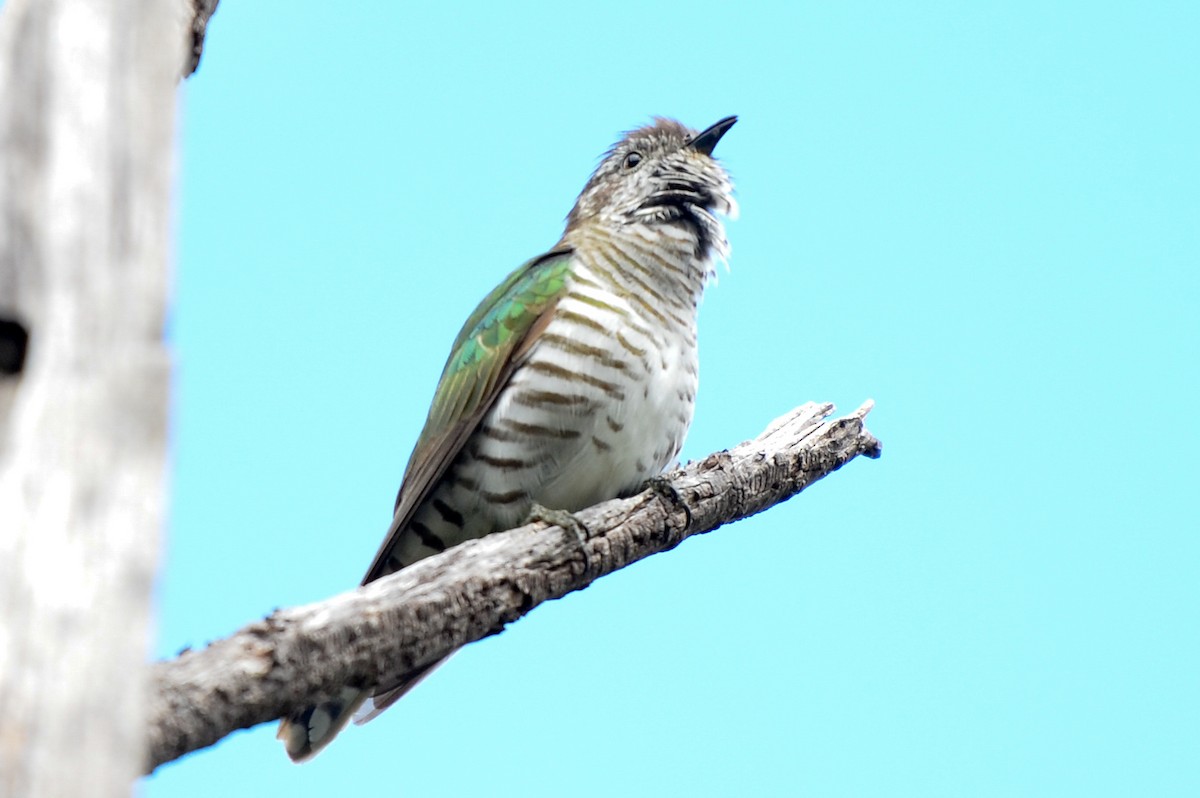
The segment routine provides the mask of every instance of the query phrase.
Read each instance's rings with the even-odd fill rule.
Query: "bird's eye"
[[[630,170],[634,168],[642,161],[643,157],[638,151],[632,151],[627,154],[623,162],[623,168],[626,170]]]

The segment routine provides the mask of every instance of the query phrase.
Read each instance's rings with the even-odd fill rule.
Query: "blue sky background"
[[[1200,515],[1195,506],[1200,276],[1200,5],[1072,3],[504,4],[224,3],[214,17],[202,68],[184,87],[175,300],[169,331],[176,355],[173,500],[159,604],[158,656],[225,635],[276,607],[315,601],[355,586],[386,530],[395,491],[452,338],[476,302],[514,266],[551,245],[591,168],[619,133],[660,113],[700,128],[732,112],[742,119],[716,150],[734,176],[743,213],[730,227],[732,266],[709,291],[701,315],[701,392],[684,458],[697,458],[755,435],[772,419],[806,400],[834,401],[846,413],[870,396],[883,459],[857,461],[794,501],[611,576],[585,591],[539,608],[500,636],[472,646],[375,723],[350,730],[310,765],[292,766],[266,725],[163,768],[142,787],[151,798],[223,795],[1200,795]]]

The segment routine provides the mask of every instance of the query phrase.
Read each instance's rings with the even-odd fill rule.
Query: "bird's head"
[[[719,247],[724,243],[723,229],[716,215],[735,216],[737,211],[729,175],[712,154],[715,145],[737,120],[731,115],[698,133],[673,120],[658,117],[653,124],[629,132],[609,150],[585,186],[567,218],[567,231],[590,223],[610,228],[628,225],[671,225],[690,230],[696,234],[697,249],[706,252],[715,245]]]

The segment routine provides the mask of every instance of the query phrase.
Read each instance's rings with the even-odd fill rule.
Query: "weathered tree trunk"
[[[185,63],[185,35],[192,11],[191,0],[7,0],[0,12],[0,796],[126,796],[145,759],[145,679],[150,594],[162,518],[168,361],[161,339],[166,293],[176,83]]]
[[[341,685],[390,683],[468,643],[496,633],[540,603],[583,588],[596,579],[650,555],[672,548],[686,538],[753,514],[786,499],[860,455],[877,457],[881,446],[863,425],[869,403],[847,418],[826,421],[834,407],[809,403],[780,418],[757,438],[671,473],[662,487],[628,499],[607,502],[576,514],[587,530],[586,542],[570,531],[535,524],[462,544],[357,590],[310,606],[279,611],[223,640],[154,667],[149,722],[151,768],[214,742],[235,730],[275,719],[319,696],[334,694]]]

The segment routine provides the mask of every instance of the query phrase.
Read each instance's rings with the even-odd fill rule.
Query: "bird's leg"
[[[586,526],[574,515],[568,511],[551,509],[534,502],[526,519],[526,523],[539,521],[555,525],[574,533],[584,558],[585,572],[591,572],[592,568],[591,558],[588,552],[587,543],[589,536],[589,532]]]
[[[665,498],[675,506],[680,507],[685,512],[686,520],[685,530],[692,525],[693,517],[689,507],[678,490],[665,475],[660,474],[651,477],[643,483],[641,490],[650,490]]]

